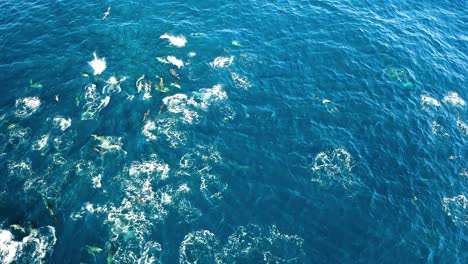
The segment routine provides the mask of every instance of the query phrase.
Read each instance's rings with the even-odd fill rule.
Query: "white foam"
[[[237,88],[241,88],[247,90],[251,87],[251,85],[246,77],[241,76],[234,72],[231,72],[231,78],[233,79],[234,83]]]
[[[445,103],[447,103],[453,106],[465,106],[466,104],[464,100],[459,96],[457,92],[450,91],[446,96],[445,95],[442,101]]]
[[[148,175],[152,175],[154,176],[158,174],[160,179],[166,179],[168,176],[170,170],[168,165],[160,161],[157,156],[153,154],[154,155],[150,155],[149,159],[138,162],[138,161],[132,163],[131,167],[129,169],[129,175],[133,177],[139,175],[143,174]]]
[[[215,254],[217,251],[219,246],[219,242],[215,235],[211,232],[207,230],[201,230],[192,232],[186,235],[179,248],[179,263],[215,263]]]
[[[218,68],[228,67],[233,63],[234,57],[235,56],[232,56],[228,57],[217,57],[209,64],[213,67],[220,67]]]
[[[157,139],[157,137],[152,131],[156,130],[156,126],[154,122],[152,121],[148,121],[144,126],[142,131],[143,135],[147,138],[147,141],[152,141]]]
[[[312,166],[312,170],[315,174],[311,181],[317,181],[323,184],[329,184],[333,182],[338,182],[344,185],[347,185],[351,183],[352,179],[351,179],[346,176],[350,173],[353,166],[352,163],[352,157],[345,149],[341,148],[337,148],[331,151],[324,151],[317,154],[315,158]]]
[[[180,69],[180,68],[184,66],[184,62],[181,60],[180,60],[173,56],[167,56],[167,61],[171,63]]]
[[[176,36],[170,35],[166,33],[165,33],[159,37],[162,39],[166,39],[169,40],[170,44],[177,47],[183,47],[185,46],[187,41],[185,37],[181,35],[180,36]]]
[[[432,124],[432,133],[435,135],[442,135],[448,137],[449,135],[447,131],[446,131],[444,127],[437,122],[436,121],[432,121],[431,126]]]
[[[175,113],[178,113],[183,112],[184,108],[185,110],[187,106],[187,95],[183,94],[174,94],[174,95],[163,98],[163,102],[166,106],[168,111]]]
[[[226,99],[227,97],[227,93],[223,90],[221,84],[216,84],[218,85],[215,85],[211,88],[201,88],[197,94],[196,92],[194,98],[201,100],[201,104],[197,105],[203,109],[207,109],[212,103],[221,101]]]
[[[198,54],[194,52],[193,52],[189,52],[188,55],[190,57],[194,57]]]
[[[44,135],[43,135],[38,139],[34,142],[33,143],[31,147],[32,149],[38,151],[42,150],[46,148],[48,144],[49,136],[48,134]]]
[[[428,105],[437,106],[437,107],[441,106],[440,102],[436,99],[432,97],[424,95],[421,95],[421,103],[424,105]]]
[[[71,126],[72,121],[71,118],[66,118],[59,116],[58,116],[53,119],[54,126],[55,126],[61,129],[60,130],[64,131]]]
[[[456,120],[458,121],[456,123],[458,128],[462,131],[465,136],[468,136],[468,124],[467,124],[460,120]]]
[[[20,263],[42,263],[46,256],[50,255],[57,240],[54,227],[48,226],[32,230],[30,234],[22,239],[22,241],[15,241],[11,232],[7,230],[0,230],[0,256],[3,264],[8,264],[13,262]]]
[[[8,168],[9,174],[16,177],[21,179],[28,178],[32,176],[31,161],[30,159],[26,159],[22,161],[10,161],[8,164]]]
[[[254,262],[262,255],[264,263],[307,263],[305,251],[303,249],[304,240],[296,235],[283,234],[274,226],[263,227],[251,224],[246,226],[240,226],[234,233],[230,235],[226,243],[222,249],[215,254],[216,259],[216,263]]]
[[[8,133],[9,139],[8,137],[8,142],[16,147],[20,145],[21,145],[29,140],[31,132],[29,128],[23,128],[16,125],[12,125],[8,127]]]
[[[116,151],[123,152],[125,155],[126,153],[127,152],[123,150],[123,146],[122,139],[121,137],[109,136],[95,136],[95,139],[97,139],[100,141],[100,145],[99,146],[104,152],[111,151]]]
[[[443,198],[443,209],[452,220],[455,224],[467,225],[468,223],[468,200],[465,195],[461,194],[462,195],[455,196],[451,198]]]
[[[19,117],[27,117],[33,114],[38,110],[41,105],[41,100],[37,97],[25,97],[27,98],[17,99],[14,106],[18,109],[16,109],[15,114]]]
[[[92,187],[96,189],[98,189],[102,187],[101,181],[102,177],[102,176],[103,175],[99,174],[95,176],[93,176],[92,181]]]
[[[228,186],[227,184],[222,182],[219,178],[214,175],[202,175],[201,180],[200,190],[207,201],[213,202],[221,200],[224,192],[227,188]]]
[[[98,75],[102,73],[106,68],[106,61],[104,57],[102,58],[98,58],[96,52],[93,53],[94,59],[91,61],[87,63],[92,67],[94,71],[94,75]]]
[[[15,241],[13,240],[13,236],[11,232],[7,230],[0,230],[0,259],[4,264],[8,264],[14,261],[15,259],[17,250],[20,242]]]

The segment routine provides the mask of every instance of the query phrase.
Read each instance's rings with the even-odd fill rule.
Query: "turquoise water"
[[[0,263],[466,263],[468,259],[468,193],[467,36],[467,10],[465,1],[257,1],[2,1],[0,5],[0,134]]]

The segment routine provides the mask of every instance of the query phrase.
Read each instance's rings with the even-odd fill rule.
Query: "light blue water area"
[[[467,36],[467,10],[465,1],[300,1],[212,1],[5,1],[0,2],[0,211],[0,263],[464,263],[468,261],[468,193]]]

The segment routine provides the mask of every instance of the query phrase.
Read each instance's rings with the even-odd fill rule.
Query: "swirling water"
[[[353,0],[289,1],[144,1],[15,1],[7,0],[0,2],[0,169],[0,262],[5,263],[400,263],[466,263],[468,259],[468,177],[467,150],[468,125],[467,104],[467,10],[465,1],[359,1]]]

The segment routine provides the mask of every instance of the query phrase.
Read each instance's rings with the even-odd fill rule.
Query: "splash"
[[[440,107],[441,106],[440,102],[436,99],[432,97],[424,95],[421,95],[421,104],[424,105],[428,105]]]
[[[165,33],[159,37],[161,38],[159,39],[165,39],[169,40],[170,44],[177,47],[183,47],[185,46],[187,41],[185,37],[181,35],[182,36],[173,36],[166,33]]]
[[[171,63],[175,66],[179,68],[179,69],[183,67],[184,66],[184,62],[181,60],[180,60],[173,56],[167,56],[167,61]]]
[[[28,117],[35,113],[39,108],[41,106],[41,102],[39,98],[37,97],[25,97],[27,98],[17,99],[14,106],[18,109],[16,109],[15,114],[19,117]]]
[[[94,72],[94,75],[100,75],[106,68],[106,62],[105,58],[98,58],[96,52],[94,52],[93,55],[94,59],[93,60],[88,62],[88,63],[92,68]]]
[[[449,104],[453,106],[465,106],[466,104],[464,100],[458,95],[458,93],[451,91],[453,92],[449,92],[446,96],[445,95],[442,101],[445,103]]]

